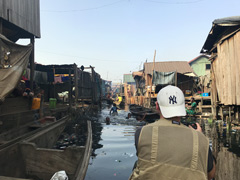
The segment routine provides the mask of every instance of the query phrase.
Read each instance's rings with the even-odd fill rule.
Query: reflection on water
[[[92,121],[93,131],[94,136],[93,139],[94,140],[93,147],[93,154],[92,154],[85,179],[85,180],[106,179],[106,180],[115,179],[119,180],[128,179],[132,171],[133,166],[136,160],[137,160],[135,147],[134,142],[134,136],[136,125],[139,125],[135,118],[131,118],[127,119],[128,111],[122,110],[118,111],[118,116],[110,116],[109,114],[110,108],[105,108],[99,115],[96,121]],[[110,117],[110,125],[106,125],[105,121],[106,117]]]
[[[221,121],[215,121],[217,122],[206,123],[206,127],[208,128],[209,127],[209,138],[211,139],[212,145],[213,154],[216,158],[217,162],[216,167],[216,175],[215,180],[239,180],[240,178],[240,171],[239,173],[240,165],[240,130],[235,129],[231,129],[227,128],[225,124]]]
[[[221,121],[218,121],[212,126],[212,130],[215,135],[214,137],[213,135],[213,140],[214,140],[216,145],[215,149],[216,153],[220,151],[222,147],[226,148],[228,151],[233,153],[240,157],[240,130],[238,129],[234,129],[234,126],[233,128],[228,130],[228,129],[225,124]]]

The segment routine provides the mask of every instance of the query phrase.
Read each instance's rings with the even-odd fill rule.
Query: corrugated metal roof
[[[217,52],[216,47],[219,41],[222,41],[222,38],[226,37],[231,34],[240,30],[240,16],[232,16],[234,17],[230,17],[213,20],[212,27],[202,48],[200,52],[201,53],[210,54],[213,52]]]
[[[192,63],[197,60],[201,58],[201,57],[205,57],[205,58],[209,59],[209,56],[205,55],[201,55],[189,61],[188,63],[191,65],[191,63]]]
[[[193,73],[194,73],[193,69],[191,67],[188,63],[187,61],[168,61],[164,62],[155,62],[155,65],[154,70],[160,72],[168,72],[177,71],[179,73],[183,74],[192,72]],[[146,74],[152,74],[153,70],[153,62],[147,62],[149,63],[144,63],[144,69]]]

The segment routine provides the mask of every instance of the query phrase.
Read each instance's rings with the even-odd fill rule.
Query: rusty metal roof
[[[233,34],[240,30],[240,16],[231,16],[233,17],[228,17],[214,20],[212,24],[212,27],[202,48],[200,52],[201,53],[210,54],[213,52],[217,52],[217,51],[216,47],[219,42],[220,44],[222,40],[228,37],[229,37],[229,35]]]
[[[192,72],[193,73],[194,73],[193,69],[191,67],[188,63],[187,61],[167,61],[163,62],[155,62],[155,65],[154,70],[160,72],[168,72],[177,71],[179,73],[183,74]],[[144,63],[144,70],[146,74],[152,74],[153,70],[153,62],[146,62],[148,63]]]

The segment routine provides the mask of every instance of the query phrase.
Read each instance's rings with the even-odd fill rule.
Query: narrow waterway
[[[130,176],[134,164],[137,159],[136,154],[134,139],[135,127],[139,125],[135,118],[126,119],[128,112],[127,110],[118,110],[118,116],[109,116],[110,108],[104,108],[101,112],[96,120],[92,121],[94,141],[93,146],[94,151],[92,155],[89,163],[88,170],[86,175],[85,180],[92,180],[99,179],[108,180],[112,179],[121,180],[126,180]],[[111,124],[106,126],[105,120],[107,116],[110,117]]]
[[[113,179],[122,180],[128,179],[132,171],[133,166],[136,160],[137,160],[134,142],[134,134],[137,127],[143,125],[134,118],[127,119],[128,110],[118,110],[118,116],[110,116],[109,114],[110,108],[105,107],[98,115],[98,116],[92,119],[93,135],[93,152],[89,164],[87,173],[85,179],[86,180],[104,179],[109,180]],[[210,146],[217,161],[216,168],[216,173],[215,180],[224,180],[228,179],[235,180],[240,180],[240,174],[238,170],[240,167],[240,130],[231,129],[228,134],[222,121],[213,122],[212,120],[197,120],[201,124],[204,133],[210,140]],[[110,117],[111,124],[106,126],[106,117]]]

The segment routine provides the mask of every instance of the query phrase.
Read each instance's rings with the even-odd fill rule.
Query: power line
[[[199,0],[185,1],[177,1],[173,2],[165,1],[149,0],[145,0],[145,1],[154,3],[167,4],[191,4],[198,3],[202,1],[205,1],[203,0]]]
[[[107,60],[95,58],[83,57],[79,56],[75,56],[64,54],[57,53],[44,51],[38,50],[37,51],[45,53],[54,54],[62,56],[77,58],[82,59],[97,61],[101,61],[112,62],[120,63],[124,62],[131,63],[139,63],[139,61],[134,61],[124,60],[126,61],[122,60],[118,61],[112,60]]]
[[[126,0],[121,0],[111,3],[95,7],[82,9],[74,10],[64,10],[54,11],[48,10],[50,11],[46,10],[42,10],[42,12],[58,13],[62,13],[75,12],[80,12],[84,11],[95,10],[103,8],[114,5],[120,3],[124,1],[128,1]]]

